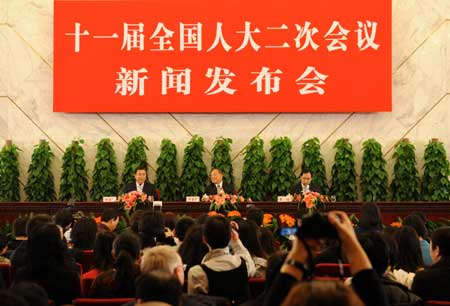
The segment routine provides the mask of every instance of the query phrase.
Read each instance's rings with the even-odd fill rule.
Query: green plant
[[[307,140],[302,146],[301,152],[303,156],[302,169],[310,169],[312,176],[312,184],[319,186],[322,194],[329,194],[329,189],[328,184],[326,176],[325,164],[324,160],[320,151],[320,142],[318,138],[314,137],[314,138]]]
[[[360,181],[363,201],[367,202],[386,201],[388,197],[388,175],[386,169],[386,162],[383,157],[381,144],[374,139],[368,139],[362,143],[363,156]]]
[[[160,152],[157,162],[158,167],[156,171],[156,186],[160,191],[161,196],[161,200],[166,201],[174,201],[178,199],[179,191],[179,179],[177,173],[177,149],[175,144],[168,139],[163,139],[161,143]]]
[[[395,146],[395,150],[393,156],[395,160],[393,179],[390,186],[393,201],[414,201],[419,199],[420,190],[419,189],[420,180],[418,175],[418,171],[416,167],[415,147],[406,139],[401,139]]]
[[[267,187],[267,181],[268,177],[267,172],[267,167],[265,159],[264,142],[260,137],[255,137],[250,140],[250,143],[246,146],[244,160],[241,187],[241,193],[246,198],[250,198],[254,201],[262,201],[266,199]]]
[[[202,195],[205,191],[205,185],[208,177],[207,173],[206,166],[203,160],[204,146],[203,148],[204,143],[203,138],[196,135],[194,135],[188,144],[184,151],[184,155],[182,169],[182,173],[180,178],[181,192],[183,199],[187,196],[191,196]]]
[[[232,139],[226,138],[221,137],[215,141],[214,146],[212,151],[213,155],[211,166],[212,168],[216,168],[220,169],[223,173],[223,177],[224,181],[233,185],[234,187],[234,180],[233,173],[232,160],[230,155],[231,149]]]
[[[450,198],[450,183],[449,179],[450,171],[449,162],[446,156],[446,152],[442,142],[440,142],[436,139],[432,139],[426,147],[424,158],[424,173],[422,183],[422,196],[424,201],[448,201]]]
[[[96,161],[93,172],[93,184],[90,193],[92,200],[97,201],[101,200],[105,196],[115,196],[119,194],[118,175],[115,152],[111,140],[106,137],[96,144],[97,150],[96,157]]]
[[[294,171],[294,163],[291,152],[292,146],[290,139],[287,137],[281,137],[279,138],[272,139],[270,152],[271,152],[272,159],[269,166],[270,171],[269,174],[269,189],[271,194],[274,199],[280,195],[285,195],[289,193],[292,186],[296,182],[296,177]]]
[[[49,145],[48,141],[41,141],[35,148],[32,154],[31,161],[28,170],[28,177],[26,185],[24,189],[28,201],[37,202],[50,202],[56,200],[56,196],[54,184],[54,177],[51,171],[51,163],[54,157],[54,155]]]
[[[19,165],[18,156],[20,149],[16,145],[12,144],[6,144],[0,152],[0,201],[20,201],[19,180]]]
[[[147,146],[144,138],[139,136],[132,139],[128,144],[127,150],[124,163],[124,169],[122,175],[122,187],[130,183],[135,182],[135,172],[138,167],[143,167],[148,168],[148,165],[146,151],[149,150]]]
[[[331,195],[334,195],[338,201],[352,201],[356,200],[357,196],[355,161],[354,162],[355,156],[352,146],[347,139],[342,138],[337,141],[334,147],[336,149],[335,160],[332,169],[332,174]]]
[[[87,172],[85,168],[85,162],[84,157],[85,155],[84,150],[81,145],[85,142],[82,139],[78,140],[74,140],[66,149],[62,159],[62,168],[60,192],[60,200],[64,201],[67,200],[74,199],[78,201],[86,201],[87,197],[88,185]]]

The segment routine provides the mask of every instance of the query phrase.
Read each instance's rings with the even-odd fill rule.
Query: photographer
[[[351,223],[347,215],[344,212],[335,211],[328,213],[328,222],[336,229],[338,237],[342,244],[342,250],[351,265],[351,272],[353,276],[353,289],[363,303],[367,306],[387,306],[388,304],[385,294],[367,256],[359,243]],[[311,269],[307,264],[312,262],[311,254],[315,253],[320,246],[319,237],[298,239],[296,236],[293,241],[293,246],[280,270],[280,272],[268,293],[264,304],[265,306],[280,305],[288,294],[291,288],[295,286],[298,282],[309,276]],[[329,296],[317,295],[309,295],[300,297],[306,302],[306,300],[312,304],[319,304],[325,298],[329,299]],[[319,284],[321,283],[312,281],[311,285]]]

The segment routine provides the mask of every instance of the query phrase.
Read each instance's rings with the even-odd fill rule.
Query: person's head
[[[144,304],[142,303],[153,301],[163,302],[173,306],[179,306],[181,301],[182,291],[182,285],[175,276],[165,271],[155,271],[148,273],[143,273],[136,279],[136,291],[137,305]]]
[[[227,247],[230,241],[231,237],[231,228],[229,220],[227,218],[220,216],[212,216],[207,219],[204,228],[204,234],[203,232],[205,243],[207,244],[213,249],[223,248]]]
[[[239,223],[239,235],[240,239],[249,252],[253,256],[259,257],[267,259],[268,255],[267,255],[262,248],[260,239],[261,235],[261,230],[254,221],[249,220],[245,220]]]
[[[101,216],[101,222],[108,227],[110,231],[114,231],[116,229],[119,222],[119,214],[116,209],[112,208],[109,208],[104,210]]]
[[[261,226],[263,223],[264,215],[264,211],[254,205],[252,205],[247,211],[247,212],[246,216],[247,220],[251,220],[255,222],[258,226]]]
[[[374,203],[370,202],[362,204],[360,212],[361,212],[360,223],[360,227],[365,230],[381,230],[382,228],[382,218],[381,213],[379,207]]]
[[[439,261],[443,258],[450,258],[450,225],[445,227],[441,227],[434,231],[431,237],[431,249],[430,253],[433,261],[435,263]]]
[[[116,236],[113,232],[105,231],[106,232],[101,232],[96,235],[94,250],[94,267],[101,271],[105,271],[113,267],[114,263],[114,260],[112,256],[112,250],[113,242]]]
[[[223,173],[220,169],[216,168],[213,168],[210,173],[211,181],[214,184],[220,184],[222,182],[223,178]]]
[[[353,290],[351,287],[345,285],[341,282],[327,281],[314,281],[308,282],[301,283],[292,288],[281,306],[364,306],[364,304]]]
[[[140,223],[145,212],[145,210],[139,209],[134,211],[131,217],[131,221],[130,228],[132,232],[138,235],[139,233],[139,223]]]
[[[21,282],[14,285],[11,289],[12,292],[17,295],[23,297],[27,301],[30,306],[48,306],[48,296],[45,290],[39,285],[35,283],[29,282]]]
[[[183,263],[181,257],[173,247],[169,246],[154,246],[156,247],[148,248],[144,249],[143,254],[141,258],[141,273],[148,273],[157,270],[162,270],[167,272],[177,277],[180,283],[183,285],[185,280],[184,277]]]
[[[301,184],[305,186],[310,184],[312,180],[312,174],[310,170],[308,169],[302,169],[301,173],[300,174],[300,180]]]
[[[410,215],[406,217],[403,221],[403,225],[407,225],[413,227],[416,231],[417,235],[422,239],[428,237],[428,233],[425,224],[420,216],[416,214],[410,214]]]
[[[136,168],[135,174],[135,178],[136,182],[140,185],[144,184],[147,178],[147,170],[145,166],[140,166]]]
[[[165,214],[164,212],[165,226],[165,227],[169,229],[173,232],[175,228],[178,221],[178,218],[176,214],[172,212],[166,212]]]
[[[184,264],[185,264],[189,267],[199,264],[201,264],[201,261],[208,251],[208,247],[203,240],[203,227],[199,225],[195,225],[188,230],[183,241],[178,250]]]
[[[139,238],[134,234],[127,232],[125,232],[116,237],[113,243],[113,248],[112,253],[114,260],[114,268],[116,269],[115,280],[118,285],[118,291],[122,294],[129,294],[130,297],[133,294],[135,289],[134,282],[136,267],[136,263],[139,258],[140,252],[140,247]]]
[[[5,254],[7,252],[8,248],[8,242],[9,242],[8,238],[5,234],[1,233],[0,234],[0,256]]]
[[[146,211],[142,217],[139,226],[139,235],[141,238],[143,247],[151,247],[156,245],[158,241],[162,241],[165,236],[165,224],[164,215],[160,212]]]
[[[35,305],[30,305],[24,298],[16,294],[9,290],[0,290],[0,297],[1,305],[4,306],[33,306]]]
[[[94,248],[97,231],[97,225],[94,219],[88,217],[84,217],[75,223],[71,232],[71,237],[74,247],[83,250],[91,250]]]
[[[45,224],[53,223],[53,222],[52,218],[48,215],[42,214],[38,214],[29,219],[26,226],[26,233],[29,238],[30,235],[34,230],[35,229]]]
[[[398,259],[398,247],[396,237],[398,228],[394,227],[386,227],[383,232],[383,237],[385,240],[387,244],[389,253],[389,265],[390,269],[394,269],[397,265]]]
[[[187,233],[188,229],[194,226],[195,226],[195,220],[192,218],[188,216],[186,216],[179,219],[175,227],[175,235],[181,243],[185,239],[186,231]]]
[[[12,227],[12,232],[15,238],[16,237],[25,237],[27,236],[26,231],[26,227],[28,220],[27,218],[18,218],[14,220]]]
[[[55,216],[55,223],[60,226],[63,230],[63,232],[64,232],[71,228],[74,222],[73,213],[73,212],[72,208],[68,207],[63,209],[59,210]]]
[[[260,239],[262,248],[266,254],[270,256],[271,254],[275,253],[276,249],[276,241],[272,232],[272,231],[267,228],[263,227],[260,228],[261,234],[261,235]]]
[[[61,230],[56,224],[47,223],[40,226],[32,231],[29,237],[27,245],[27,257],[33,270],[38,270],[39,267],[48,267],[55,264],[64,264],[66,252],[67,249],[65,244],[62,239],[63,238]]]
[[[419,238],[415,230],[410,226],[402,226],[399,230],[397,234],[398,253],[398,257],[397,268],[405,270],[406,272],[410,272],[414,273],[420,268],[424,266],[422,255],[421,251]]]
[[[381,233],[372,231],[367,231],[358,236],[361,245],[368,257],[376,273],[380,276],[384,275],[388,267],[389,263],[389,249],[388,245],[386,241]]]

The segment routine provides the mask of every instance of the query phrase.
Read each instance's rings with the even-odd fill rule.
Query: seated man
[[[104,210],[101,216],[101,221],[102,222],[97,225],[97,233],[108,232],[114,232],[119,222],[119,213],[115,210],[117,209],[110,208]]]
[[[306,169],[302,169],[301,173],[299,178],[300,178],[299,182],[292,186],[290,192],[292,194],[303,194],[307,192],[316,192],[321,193],[321,191],[320,187],[314,184],[311,184],[312,178],[312,174],[310,170]]]
[[[179,306],[180,304],[182,293],[182,286],[176,277],[165,271],[155,271],[148,273],[144,273],[136,279],[136,293],[137,301],[136,305],[141,305],[145,306],[156,305],[164,306],[168,305],[175,306]]]
[[[136,191],[145,193],[148,197],[153,197],[148,199],[152,202],[152,199],[158,199],[155,186],[147,181],[147,172],[146,167],[141,166],[136,169],[135,174],[135,182],[127,184],[124,188],[123,192],[126,193],[133,192],[131,191]]]
[[[222,191],[227,194],[233,194],[234,192],[234,186],[224,181],[223,180],[223,173],[220,169],[216,168],[213,168],[210,174],[211,184],[207,185],[205,193],[208,195],[214,195],[218,194]]]
[[[425,300],[437,300],[450,301],[450,226],[440,228],[433,232],[431,239],[431,255],[434,265],[422,271],[416,273],[412,286],[412,291],[417,294]]]
[[[196,265],[189,270],[188,277],[188,293],[200,293],[224,297],[237,304],[241,303],[247,300],[249,296],[248,278],[255,273],[255,265],[248,250],[242,244],[236,231],[231,229],[229,220],[221,216],[208,217],[204,227],[204,240],[210,250],[203,259],[201,265]],[[229,252],[231,247],[233,253]]]

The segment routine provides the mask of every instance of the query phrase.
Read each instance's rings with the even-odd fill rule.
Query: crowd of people
[[[381,213],[375,203],[367,203],[362,206],[359,225],[355,228],[344,212],[328,212],[328,221],[336,230],[339,239],[303,238],[299,235],[291,236],[288,250],[281,250],[271,232],[263,226],[263,211],[255,206],[248,209],[245,218],[232,221],[222,216],[201,216],[195,219],[188,216],[178,218],[174,214],[157,212],[150,210],[135,210],[130,226],[119,233],[116,231],[120,216],[115,209],[107,209],[102,213],[100,224],[93,218],[74,212],[72,208],[64,208],[54,216],[36,215],[29,219],[19,218],[13,222],[13,240],[0,235],[0,264],[12,265],[13,281],[8,289],[5,280],[0,278],[0,299],[2,305],[49,305],[49,301],[55,305],[71,304],[74,299],[84,296],[94,298],[135,298],[126,305],[310,305],[365,305],[369,306],[398,305],[423,305],[424,301],[435,300],[450,301],[450,227],[441,227],[429,234],[424,214],[413,213],[404,219],[401,227],[383,226]],[[321,263],[342,263],[350,266],[351,278],[317,280],[314,274],[314,266]],[[257,296],[251,296],[249,278],[265,279],[265,289]],[[85,254],[90,254],[93,259],[89,267],[83,267]],[[88,289],[81,285],[90,280]]]

